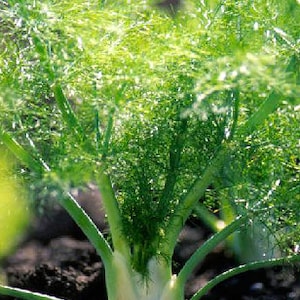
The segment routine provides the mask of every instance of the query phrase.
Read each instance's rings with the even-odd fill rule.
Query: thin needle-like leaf
[[[32,292],[30,291],[17,288],[10,287],[2,285],[0,285],[0,294],[3,295],[8,296],[17,297],[21,299],[28,300],[63,300],[63,299],[52,296],[41,294],[42,293]]]
[[[184,285],[188,278],[192,273],[195,267],[201,263],[201,262],[206,256],[209,253],[221,242],[225,240],[228,236],[242,227],[247,221],[248,217],[244,216],[240,216],[222,230],[215,234],[200,247],[188,260],[184,266],[181,270],[178,275],[178,280],[182,286]]]
[[[191,300],[198,300],[209,292],[213,287],[222,282],[232,277],[237,275],[248,271],[253,270],[264,268],[270,268],[276,266],[280,266],[298,262],[300,261],[300,255],[296,254],[291,256],[279,258],[270,259],[246,264],[233,268],[215,277],[211,280],[202,288],[194,294]]]

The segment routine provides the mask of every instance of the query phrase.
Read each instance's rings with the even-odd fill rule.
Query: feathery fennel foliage
[[[181,228],[199,202],[208,219],[214,218],[209,208],[217,208],[227,224],[234,224],[226,231],[220,232],[216,239],[223,240],[240,226],[250,231],[265,230],[270,237],[270,248],[281,246],[285,253],[299,242],[299,130],[299,31],[298,27],[299,5],[296,1],[207,1],[187,1],[174,17],[156,9],[146,1],[26,1],[1,1],[0,24],[1,55],[0,60],[0,139],[26,166],[23,172],[32,190],[36,191],[47,187],[56,190],[60,202],[82,226],[104,260],[105,266],[112,273],[106,278],[110,299],[124,299],[113,288],[114,277],[121,276],[120,283],[125,277],[132,294],[126,299],[183,299],[183,286],[195,263],[199,262],[202,252],[198,252],[177,279],[171,276],[171,258]],[[82,185],[92,180],[97,182],[103,197],[111,229],[112,245],[108,245],[81,214],[68,193],[70,187]],[[250,258],[240,238],[232,247],[240,258],[246,261],[263,257],[269,250],[266,244],[257,255]],[[146,289],[140,277],[149,279]],[[205,252],[216,242],[209,242]],[[125,272],[117,274],[118,266]]]

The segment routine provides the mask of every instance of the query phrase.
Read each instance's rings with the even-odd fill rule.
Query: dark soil
[[[104,271],[102,263],[95,251],[74,223],[62,209],[55,207],[47,217],[37,218],[33,225],[27,238],[12,256],[8,258],[4,264],[4,268],[7,279],[9,285],[40,292],[71,300],[106,300],[104,277]],[[226,281],[213,289],[203,300],[250,300],[254,299],[263,300],[300,300],[300,272],[296,268],[284,267],[249,272]],[[186,295],[187,299],[210,279],[216,275],[236,265],[235,260],[226,251],[222,244],[214,250],[198,268],[186,287]],[[180,240],[174,255],[174,271],[178,269],[198,246],[202,244],[211,234],[209,230],[196,220],[189,220],[181,233]],[[75,196],[91,216],[100,229],[107,233],[107,227],[104,221],[104,214],[101,208],[101,200],[95,188],[91,186],[86,192],[78,192]],[[10,299],[14,299],[10,297],[2,297],[1,300]]]

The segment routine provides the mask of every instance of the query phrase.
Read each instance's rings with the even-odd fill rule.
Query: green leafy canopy
[[[299,6],[296,1],[185,1],[184,7],[174,18],[156,9],[145,1],[13,1],[1,2],[0,108],[1,128],[10,133],[23,145],[51,167],[51,173],[27,173],[33,188],[55,181],[62,182],[67,189],[96,179],[100,169],[104,168],[111,177],[122,216],[122,230],[133,250],[132,264],[142,273],[151,257],[161,255],[159,245],[166,235],[166,229],[176,208],[223,144],[229,140],[231,152],[225,165],[213,184],[219,198],[228,197],[239,210],[251,209],[265,211],[260,216],[263,220],[266,214],[271,225],[276,220],[277,232],[284,237],[289,231],[292,243],[299,227],[299,192],[299,91]],[[271,94],[281,103],[280,107],[252,133],[237,131]],[[64,107],[64,94],[70,103],[70,107]],[[73,119],[71,111],[75,112],[80,122]]]

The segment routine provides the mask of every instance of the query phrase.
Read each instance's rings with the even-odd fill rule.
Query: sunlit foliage
[[[225,140],[232,139],[232,151],[222,173],[215,180],[214,187],[219,197],[214,198],[214,207],[222,197],[229,197],[240,212],[244,209],[265,210],[270,223],[275,222],[279,233],[289,231],[293,238],[299,226],[299,214],[290,212],[299,212],[299,114],[299,75],[299,6],[296,1],[186,1],[175,17],[159,10],[149,1],[54,1],[15,1],[1,2],[0,23],[1,54],[0,59],[0,109],[1,125],[46,162],[52,169],[51,175],[33,177],[30,184],[35,188],[42,185],[54,179],[63,182],[67,186],[77,186],[93,179],[101,162],[107,165],[116,189],[127,237],[137,252],[137,265],[155,255],[156,245],[165,236],[165,227],[176,206],[190,187],[191,183],[202,174],[209,161]],[[83,133],[94,147],[89,153],[63,121],[54,101],[51,88],[56,81],[61,84],[74,110],[83,124]],[[235,131],[272,92],[285,100],[277,111],[252,135]],[[150,249],[144,258],[140,249]],[[294,80],[298,75],[298,86]]]

